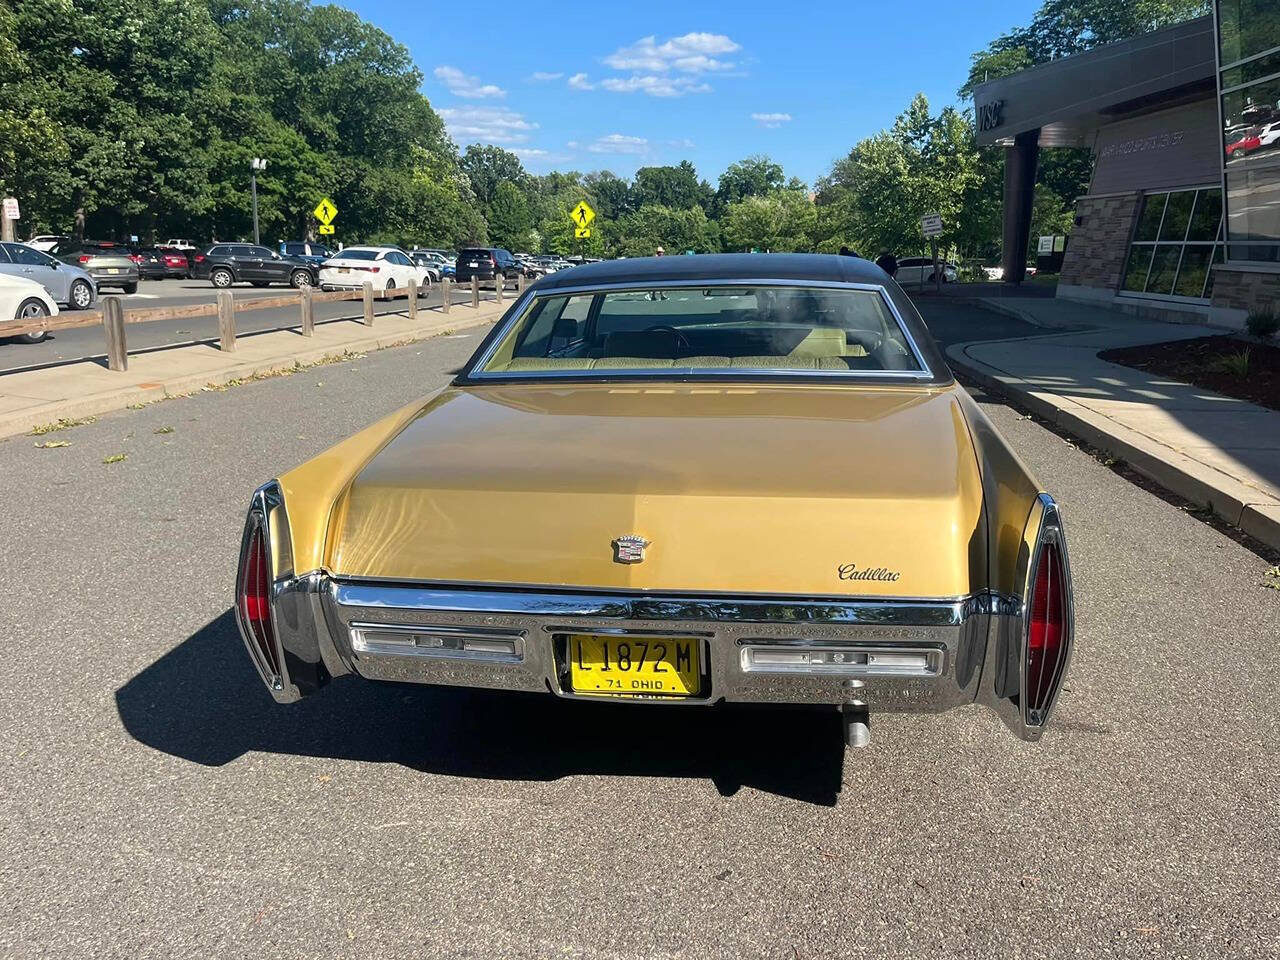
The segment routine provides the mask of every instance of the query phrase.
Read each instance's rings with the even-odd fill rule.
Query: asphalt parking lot
[[[0,442],[9,509],[3,512],[0,627],[11,645],[0,663],[0,890],[0,956],[515,957],[1258,957],[1280,954],[1280,673],[1276,672],[1280,593],[1262,586],[1268,561],[990,397],[982,404],[1065,511],[1076,588],[1079,643],[1054,727],[1038,746],[1016,741],[995,718],[973,707],[942,716],[877,716],[869,749],[845,752],[834,713],[756,709],[675,710],[340,681],[295,706],[276,706],[253,673],[229,613],[236,553],[248,495],[257,484],[446,380],[484,334],[475,330],[296,374],[123,412],[68,431]]]

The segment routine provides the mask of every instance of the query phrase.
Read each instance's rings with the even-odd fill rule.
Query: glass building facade
[[[1280,264],[1280,2],[1276,0],[1218,0],[1215,4],[1221,117],[1223,126],[1226,257],[1231,262]]]

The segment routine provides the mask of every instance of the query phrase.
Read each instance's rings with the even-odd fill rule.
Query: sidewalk
[[[1058,300],[1021,299],[982,306],[1016,316],[1045,330],[1044,335],[997,341],[957,343],[946,351],[956,370],[1003,394],[1083,440],[1117,457],[1170,491],[1195,503],[1209,505],[1219,516],[1272,547],[1280,549],[1280,412],[1098,359],[1097,353],[1113,348],[1223,334],[1223,328],[1145,321],[1119,311]],[[1072,332],[1050,332],[1065,327]]]
[[[83,361],[0,376],[0,438],[24,433],[40,425],[101,414],[133,405],[191,393],[200,389],[316,363],[350,352],[365,352],[432,337],[440,333],[496,320],[510,303],[482,302],[479,308],[455,303],[448,315],[436,310],[421,310],[416,321],[401,313],[379,315],[371,327],[353,319],[316,324],[313,337],[305,338],[295,329],[284,329],[238,337],[235,350],[226,354],[208,342],[129,355],[126,372],[112,372],[99,362]]]

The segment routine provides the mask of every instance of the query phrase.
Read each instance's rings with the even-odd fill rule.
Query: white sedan
[[[33,321],[58,315],[58,307],[45,288],[41,284],[29,279],[0,273],[0,321],[14,320]],[[47,337],[47,332],[41,331],[36,333],[19,334],[17,339],[27,343],[37,343]],[[4,333],[0,331],[0,338],[5,337]]]
[[[320,264],[319,281],[322,290],[359,289],[366,282],[371,282],[377,292],[406,287],[412,279],[424,293],[430,281],[430,274],[427,269],[414,263],[407,253],[397,247],[385,246],[358,246],[346,248]]]

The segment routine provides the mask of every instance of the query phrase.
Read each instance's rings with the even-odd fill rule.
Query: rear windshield
[[[478,370],[483,374],[580,374],[598,371],[651,373],[665,368],[686,373],[734,374],[767,371],[921,374],[927,373],[898,319],[878,289],[754,285],[659,289],[539,296],[509,327]]]
[[[361,260],[375,260],[380,256],[380,251],[373,250],[353,249],[347,249],[340,252],[337,256],[342,259]]]
[[[493,252],[488,249],[465,249],[459,253],[459,260],[489,260],[493,258]]]

